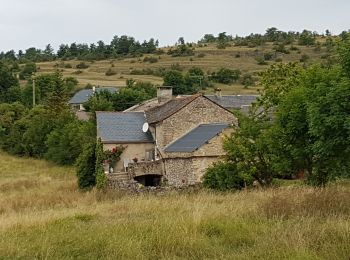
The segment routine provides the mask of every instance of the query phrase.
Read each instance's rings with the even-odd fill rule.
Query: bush
[[[216,82],[226,84],[230,84],[238,80],[240,76],[241,72],[240,70],[233,70],[225,68],[221,68],[219,71],[212,73],[211,78]]]
[[[65,65],[64,63],[64,68],[72,68],[72,65],[70,63],[66,63]]]
[[[310,58],[308,55],[304,54],[303,54],[300,59],[300,62],[307,62]]]
[[[96,185],[96,180],[95,165],[96,159],[95,148],[96,144],[94,143],[89,143],[84,147],[83,151],[78,158],[76,163],[77,171],[78,184],[79,188],[83,189],[90,188]]]
[[[276,52],[284,53],[285,54],[289,54],[290,52],[286,49],[284,44],[279,44],[273,48]]]
[[[203,177],[203,186],[207,188],[219,190],[223,191],[232,189],[236,189],[238,190],[252,184],[253,180],[250,176],[244,175],[238,172],[235,166],[231,164],[223,163],[225,162],[219,162],[208,168],[206,172]]]
[[[263,56],[266,61],[267,59],[267,61],[272,59],[273,58],[273,54],[269,52],[268,53],[264,53],[264,56]]]
[[[158,58],[156,57],[151,57],[153,56],[150,57],[148,56],[144,58],[143,61],[144,62],[154,63],[158,62]]]
[[[112,69],[110,67],[105,73],[106,76],[110,76],[118,74]]]
[[[254,86],[255,84],[254,80],[252,76],[253,75],[248,74],[244,74],[241,78],[241,83],[246,87],[250,86]]]
[[[75,66],[77,67],[75,68],[80,69],[85,69],[89,67],[89,65],[84,62],[81,62]]]
[[[258,65],[265,65],[269,64],[265,61],[264,57],[258,56],[260,57],[256,57],[256,59],[254,60],[256,60]]]

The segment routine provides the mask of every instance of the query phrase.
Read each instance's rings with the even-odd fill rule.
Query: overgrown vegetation
[[[271,185],[273,177],[292,178],[299,175],[305,175],[307,183],[322,186],[339,178],[350,178],[350,133],[349,128],[350,112],[350,80],[348,70],[348,61],[343,57],[349,57],[350,49],[350,35],[339,43],[338,64],[333,66],[325,67],[318,65],[304,68],[295,63],[273,65],[261,75],[261,82],[264,87],[262,95],[249,116],[239,115],[239,128],[225,140],[226,159],[224,164],[219,164],[209,169],[204,178],[204,184],[209,187],[224,189],[229,186],[234,186],[243,180],[241,176],[248,176],[256,180],[262,185]],[[226,178],[229,172],[236,177]]]
[[[0,152],[0,258],[47,258],[54,259],[87,258],[172,259],[176,258],[191,259],[218,259],[222,258],[237,259],[347,259],[350,254],[349,222],[350,206],[350,190],[349,183],[334,184],[321,189],[302,186],[294,186],[260,190],[252,190],[233,193],[216,193],[204,191],[197,192],[169,193],[163,196],[153,195],[126,196],[117,192],[102,193],[95,190],[80,192],[77,187],[73,168],[54,166],[46,161],[16,157]]]

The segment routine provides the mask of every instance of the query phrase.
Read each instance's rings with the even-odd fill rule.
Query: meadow
[[[174,57],[166,54],[168,48],[163,48],[165,53],[160,55],[152,54],[137,58],[125,58],[94,61],[84,61],[89,67],[85,69],[77,69],[76,65],[82,61],[76,60],[44,62],[37,63],[38,70],[38,74],[49,73],[58,69],[62,72],[64,76],[72,76],[78,79],[79,83],[79,88],[83,88],[86,84],[90,84],[98,86],[109,86],[124,87],[126,79],[131,78],[137,80],[150,82],[157,85],[161,85],[163,81],[161,77],[153,75],[134,75],[133,71],[151,70],[156,71],[163,69],[177,68],[186,71],[193,67],[200,67],[205,73],[209,74],[221,68],[237,69],[241,70],[242,74],[250,74],[256,77],[258,73],[265,70],[278,59],[282,62],[299,62],[303,55],[307,55],[309,59],[306,64],[316,63],[320,63],[327,53],[325,46],[315,51],[315,47],[303,46],[298,46],[296,50],[290,50],[292,45],[286,45],[286,49],[291,51],[289,54],[277,53],[273,50],[274,46],[271,42],[264,45],[252,48],[241,46],[230,46],[225,49],[217,49],[216,44],[209,44],[201,46],[195,45],[194,56],[184,57]],[[215,87],[220,87],[224,94],[256,94],[260,88],[259,83],[255,86],[246,88],[239,82],[231,85],[215,84]],[[266,53],[273,53],[273,58],[264,65],[259,65],[256,58]],[[149,63],[145,57],[153,57],[157,62]],[[108,76],[105,74],[110,69],[116,74]],[[208,88],[205,93],[214,93],[214,88]],[[22,85],[27,81],[21,81]],[[322,42],[323,38],[318,40]]]
[[[219,193],[205,190],[193,191],[172,192],[165,194],[146,194],[134,195],[117,192],[100,193],[95,190],[84,192],[78,190],[74,170],[70,167],[58,167],[44,161],[26,158],[18,158],[0,151],[0,259],[119,259],[350,259],[350,183],[346,182],[332,184],[324,188],[313,188],[297,184],[266,189],[247,190],[239,192]]]

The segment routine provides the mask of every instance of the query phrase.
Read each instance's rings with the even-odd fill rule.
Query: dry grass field
[[[132,70],[150,69],[155,70],[162,68],[169,69],[172,65],[177,64],[185,71],[192,67],[198,67],[202,69],[207,73],[213,72],[223,67],[233,69],[240,69],[243,74],[255,74],[266,69],[270,65],[274,63],[276,58],[280,58],[282,62],[299,61],[303,54],[309,55],[309,63],[313,63],[320,62],[323,54],[325,54],[325,46],[318,51],[314,51],[314,47],[297,46],[299,50],[290,51],[290,54],[276,54],[270,62],[269,60],[267,65],[258,65],[255,58],[269,52],[275,54],[272,43],[268,43],[263,46],[254,48],[231,46],[224,49],[217,49],[215,45],[211,44],[201,47],[195,47],[195,56],[185,57],[173,57],[167,54],[157,55],[147,55],[158,58],[158,62],[152,63],[142,61],[145,57],[136,58],[114,59],[90,62],[86,62],[90,67],[86,69],[81,69],[81,74],[75,74],[78,70],[75,66],[82,61],[77,60],[65,61],[64,64],[70,64],[73,68],[59,68],[63,72],[64,76],[73,76],[77,78],[79,82],[79,87],[83,87],[89,83],[93,85],[106,86],[116,86],[121,87],[125,86],[125,80],[129,78],[142,81],[148,81],[158,85],[163,83],[162,78],[151,75],[130,75]],[[222,88],[224,94],[242,94],[257,93],[259,86],[244,88],[240,83],[232,85],[216,85]],[[53,62],[46,62],[38,63],[39,70],[38,74],[52,72],[58,68],[54,65],[61,63],[61,61],[55,61]],[[108,69],[112,69],[116,74],[111,76],[106,76],[105,73]],[[214,91],[212,89],[207,89],[208,94]],[[291,46],[286,44],[286,49],[289,50]]]
[[[100,194],[94,190],[87,192],[80,192],[77,187],[73,168],[55,166],[44,161],[14,157],[0,151],[0,259],[144,259],[350,259],[350,183],[333,184],[323,189],[316,189],[304,186],[295,186],[227,193],[216,193],[207,191],[158,194],[127,195],[116,192],[112,193]]]

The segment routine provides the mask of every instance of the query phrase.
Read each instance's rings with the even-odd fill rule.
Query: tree
[[[173,70],[169,70],[164,74],[163,79],[164,83],[162,84],[166,86],[171,86],[173,87],[173,91],[175,95],[178,94],[184,94],[182,93],[185,88],[184,85],[184,79],[182,73],[179,71]]]
[[[11,143],[9,143],[9,135],[13,126],[16,121],[20,119],[28,112],[25,106],[18,102],[10,104],[6,103],[0,104],[0,148],[1,148],[5,150],[9,150],[11,147]]]
[[[270,122],[263,119],[253,119],[242,115],[238,115],[239,119],[239,126],[224,142],[224,148],[226,152],[226,162],[236,168],[240,176],[247,176],[246,179],[255,179],[262,185],[270,185],[275,174],[272,163],[272,154],[269,149],[270,137],[268,134],[268,130],[270,126]]]
[[[260,82],[263,87],[261,99],[260,97],[259,101],[259,105],[264,108],[266,112],[279,104],[281,98],[293,88],[298,86],[300,80],[300,76],[303,70],[297,63],[290,63],[286,64],[277,64],[271,65],[269,69],[260,74],[261,78]]]
[[[216,82],[226,84],[230,84],[238,80],[240,76],[241,73],[240,70],[233,70],[226,68],[221,68],[216,72],[212,73],[211,78]]]
[[[96,157],[95,167],[96,181],[96,185],[98,189],[105,189],[107,184],[107,178],[104,172],[103,165],[104,156],[103,151],[103,145],[100,138],[99,138],[96,143],[95,153]]]
[[[90,121],[82,121],[75,118],[70,119],[72,120],[66,120],[63,127],[59,127],[55,129],[48,134],[46,144],[48,148],[45,154],[45,159],[49,160],[61,165],[73,165],[76,161],[76,160],[82,152],[84,146],[88,143],[94,142],[96,137],[95,132],[95,124]]]
[[[303,71],[297,76],[298,80],[298,85],[281,95],[275,109],[277,110],[274,120],[274,125],[270,130],[271,143],[270,150],[273,154],[272,163],[275,171],[285,175],[294,175],[300,172],[305,172],[308,182],[317,185],[323,185],[335,178],[348,175],[350,168],[350,133],[348,128],[350,105],[348,101],[350,97],[350,80],[344,77],[341,70],[337,67],[331,68],[323,68],[316,66]]]
[[[30,63],[26,63],[22,69],[19,74],[19,77],[21,80],[30,79],[30,78],[37,70],[36,64],[32,62],[28,62]]]
[[[62,77],[62,73],[56,72],[55,73],[47,74],[40,75],[35,78],[36,98],[36,104],[44,104],[49,106],[52,105],[54,109],[57,106],[64,107],[67,103],[68,96],[71,92],[74,84],[72,78],[70,77],[66,79]],[[26,105],[31,106],[32,104],[32,94],[33,96],[32,87],[32,81],[28,81],[28,83],[23,91],[23,101]]]
[[[344,73],[346,73],[347,76],[350,77],[350,32],[343,37],[337,48],[338,56],[339,61],[343,69]]]
[[[228,42],[230,39],[230,37],[226,35],[226,32],[221,32],[223,33],[219,33],[217,39],[217,48],[220,49],[224,49],[229,45]]]
[[[314,45],[315,43],[315,36],[312,32],[307,30],[303,30],[303,31],[299,36],[298,44],[301,45],[307,45],[305,46]]]
[[[16,87],[20,86],[19,85],[18,81],[11,71],[9,67],[4,63],[0,61],[0,102],[10,102],[15,101],[19,99],[18,91],[17,92],[15,91],[20,89]]]
[[[95,170],[96,156],[95,150],[96,146],[95,142],[91,143],[89,143],[85,145],[83,151],[78,158],[76,164],[77,172],[78,184],[79,188],[83,189],[87,189],[92,187],[96,185],[96,174]]]

